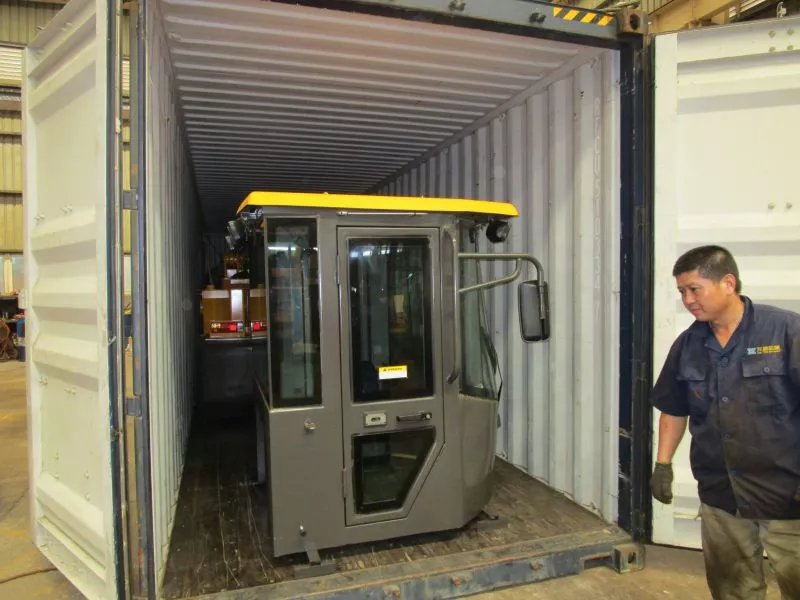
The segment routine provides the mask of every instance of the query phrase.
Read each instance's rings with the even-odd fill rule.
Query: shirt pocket
[[[785,360],[782,354],[772,354],[747,357],[742,360],[743,391],[745,395],[745,403],[748,413],[754,420],[757,432],[762,439],[770,439],[781,436],[785,427],[785,420],[789,413],[789,402],[791,398],[791,393]]]
[[[678,378],[685,385],[688,398],[689,410],[691,416],[705,418],[708,412],[710,401],[707,377],[707,369],[693,364],[684,364],[679,367]]]
[[[748,378],[754,378],[764,376],[786,376],[786,367],[783,355],[779,353],[774,354],[770,354],[750,356],[743,358],[742,365],[743,377]]]

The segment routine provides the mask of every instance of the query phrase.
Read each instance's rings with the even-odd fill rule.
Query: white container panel
[[[198,223],[199,209],[196,198],[174,90],[174,80],[161,21],[155,10],[150,12],[148,27],[151,38],[147,56],[150,87],[147,110],[149,131],[147,153],[147,252],[149,383],[151,438],[155,566],[157,581],[163,581],[189,434],[194,393],[196,389],[194,361],[197,300],[195,293],[199,286],[196,276],[202,256]]]
[[[685,251],[704,244],[719,244],[729,249],[737,260],[744,293],[753,300],[800,312],[800,206],[796,189],[797,154],[792,148],[800,122],[800,53],[790,50],[788,41],[800,30],[800,16],[769,22],[756,22],[656,37],[655,255],[654,336],[653,379],[658,377],[671,344],[694,321],[682,305],[671,274],[675,260]],[[653,503],[653,539],[659,543],[695,548],[701,547],[698,491],[689,462],[690,435],[688,431],[674,458],[674,502],[670,505]],[[659,412],[654,410],[654,459],[656,453]]]
[[[88,0],[72,0],[25,50],[23,108],[25,143],[24,261],[27,282],[26,327],[31,520],[35,545],[88,599],[115,597],[118,574],[115,568],[115,506],[111,449],[113,442],[112,404],[118,400],[110,395],[109,347],[113,342],[108,328],[107,191],[108,114],[106,105],[108,61],[106,41],[108,34],[107,2]]]
[[[419,195],[435,190],[445,196],[510,201],[518,207],[522,216],[512,222],[511,236],[501,250],[482,243],[484,250],[529,252],[539,258],[545,267],[551,295],[552,337],[547,343],[524,344],[518,330],[516,287],[508,286],[488,293],[489,314],[504,380],[498,452],[525,471],[611,521],[617,518],[618,471],[619,267],[620,196],[619,133],[619,67],[617,55],[609,51],[540,90],[425,162],[425,178],[434,178],[438,184],[427,188],[400,185],[400,194]],[[398,176],[401,181],[420,182],[422,165]],[[501,276],[511,265],[486,267],[485,275]],[[381,191],[395,194],[396,186],[392,182]]]

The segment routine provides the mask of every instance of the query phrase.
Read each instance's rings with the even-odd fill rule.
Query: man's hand
[[[673,477],[673,472],[672,465],[667,463],[659,463],[657,462],[650,482],[652,495],[655,499],[664,504],[671,504],[673,499],[672,489]]]
[[[671,504],[673,499],[672,487],[673,479],[672,459],[686,429],[688,418],[673,416],[662,412],[659,421],[659,431],[658,448],[655,468],[651,480],[651,491],[654,498],[664,504]]]

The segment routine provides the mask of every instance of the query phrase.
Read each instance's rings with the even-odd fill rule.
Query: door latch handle
[[[396,418],[398,422],[411,422],[430,421],[432,418],[432,412],[419,412],[414,414],[406,415],[398,415]]]

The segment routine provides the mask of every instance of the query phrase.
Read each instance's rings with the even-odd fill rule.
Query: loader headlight
[[[245,234],[244,225],[240,220],[235,220],[227,222],[227,227],[228,235],[230,238],[231,243],[235,246],[243,239]]]
[[[486,232],[487,237],[491,243],[501,243],[507,240],[510,230],[510,224],[506,221],[501,221],[497,220],[489,223]]]

